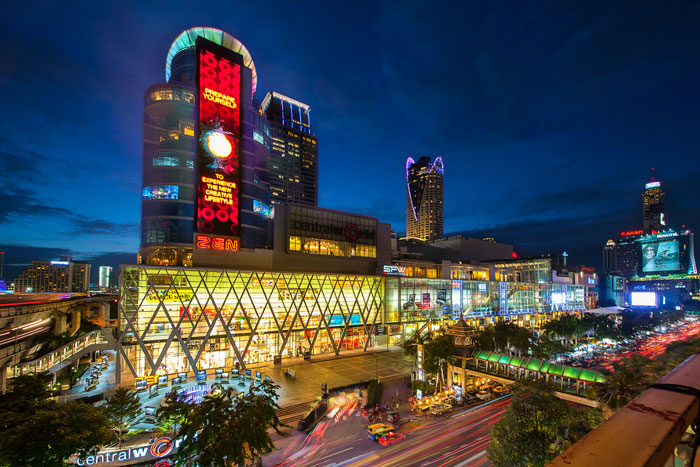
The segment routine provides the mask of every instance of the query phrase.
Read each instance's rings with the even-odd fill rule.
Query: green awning
[[[513,357],[510,361],[510,366],[514,366],[518,367],[521,365],[522,359],[519,357]]]
[[[578,379],[579,374],[581,371],[581,369],[576,367],[566,366],[564,370],[563,375],[565,377]]]
[[[579,375],[579,379],[585,381],[590,382],[594,382],[597,374],[595,371],[587,369],[582,369]]]
[[[525,369],[527,368],[529,363],[531,359],[530,357],[525,357],[527,358],[523,358],[521,363],[520,366],[521,368]]]
[[[488,361],[493,362],[497,362],[500,355],[500,354],[493,352],[491,352],[488,357]]]
[[[550,364],[549,369],[548,367],[547,373],[553,375],[562,375],[565,367],[561,365],[555,364]]]
[[[542,366],[541,366],[539,371],[542,373],[547,373],[550,366],[550,362],[544,362]]]
[[[510,356],[506,355],[501,355],[498,360],[498,363],[506,364],[506,365],[510,362],[511,358]]]
[[[484,360],[488,359],[489,352],[487,351],[480,351],[478,354],[477,358],[479,359],[483,359]]]
[[[598,373],[596,375],[595,382],[599,383],[603,383],[607,381],[605,377],[602,374]]]
[[[534,358],[532,358],[528,364],[527,369],[530,370],[535,371],[539,371],[541,366],[542,366],[542,360]]]

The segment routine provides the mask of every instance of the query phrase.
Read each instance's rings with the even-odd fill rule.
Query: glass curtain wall
[[[372,346],[375,325],[381,324],[384,292],[381,277],[313,274],[275,273],[151,267],[144,266],[122,268],[120,286],[120,346],[136,376],[223,367],[236,367],[272,361],[275,356],[296,357],[308,352],[312,354],[333,353]]]

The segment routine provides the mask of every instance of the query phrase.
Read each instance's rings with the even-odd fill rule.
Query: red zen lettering
[[[230,251],[234,252],[238,251],[238,240],[220,237],[210,237],[201,235],[197,235],[197,239],[196,244],[198,248],[205,249],[213,249],[221,251]]]

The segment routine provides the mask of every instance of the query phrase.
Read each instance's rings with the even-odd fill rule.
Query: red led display
[[[196,233],[220,236],[239,236],[239,183],[240,133],[241,59],[239,55],[199,36],[196,43],[197,52],[198,122],[198,139],[197,154],[198,164],[196,224]],[[237,251],[231,247],[233,240],[222,239],[224,247],[216,248],[212,237],[207,247],[224,251]],[[198,240],[196,245],[201,248]]]

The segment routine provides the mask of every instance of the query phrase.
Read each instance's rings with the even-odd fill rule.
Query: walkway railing
[[[34,374],[47,371],[54,371],[59,367],[65,367],[62,364],[73,360],[80,352],[95,350],[102,350],[107,347],[109,343],[104,334],[103,330],[94,330],[55,350],[46,355],[40,357],[31,361],[14,365],[8,368],[8,378],[16,377],[22,374]]]
[[[581,439],[553,461],[550,466],[585,467],[618,466],[622,467],[678,465],[693,465],[688,461],[694,456],[690,447],[678,448],[682,438],[692,439],[692,434],[686,432],[691,424],[697,428],[698,416],[700,412],[700,354],[695,354],[676,367],[656,383],[651,385],[642,393],[594,430]],[[686,459],[680,459],[676,454],[684,450]]]

